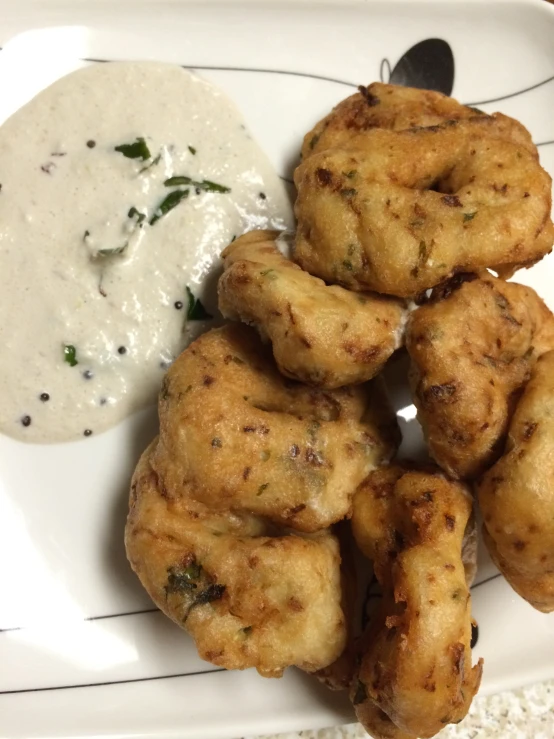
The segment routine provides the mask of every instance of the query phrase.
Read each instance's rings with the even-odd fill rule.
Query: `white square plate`
[[[98,438],[64,445],[30,446],[0,436],[0,735],[7,737],[230,737],[329,725],[354,719],[346,697],[328,692],[310,677],[290,669],[282,680],[265,681],[253,671],[226,673],[200,661],[190,639],[154,608],[127,565],[123,545],[128,480],[138,455],[155,431],[155,413],[146,410]],[[496,109],[520,119],[532,132],[545,167],[554,173],[554,8],[538,0],[489,0],[329,2],[188,2],[176,0],[38,0],[0,1],[0,120],[41,88],[75,66],[75,59],[155,59],[189,66],[221,87],[238,103],[249,126],[280,174],[290,176],[303,134],[337,102],[355,90],[356,85],[399,73],[398,62],[413,45],[428,38],[443,38],[451,47],[455,64],[453,96],[491,112]],[[475,654],[485,658],[483,692],[489,693],[554,676],[554,619],[534,611],[495,574],[490,562],[483,561],[474,591],[474,613],[481,631]],[[554,308],[554,257],[516,278],[534,286]],[[405,408],[403,428],[416,427]],[[397,406],[410,406],[410,399],[397,396]],[[431,76],[437,66],[414,68]]]

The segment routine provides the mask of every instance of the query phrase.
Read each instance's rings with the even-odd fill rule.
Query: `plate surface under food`
[[[123,545],[128,480],[138,456],[155,431],[155,412],[146,410],[99,437],[66,445],[30,446],[0,436],[0,735],[8,737],[113,736],[130,737],[233,737],[328,725],[354,720],[346,697],[328,692],[309,676],[290,669],[282,680],[263,680],[256,672],[226,673],[200,661],[189,638],[154,608],[127,565]],[[154,59],[184,64],[219,85],[237,102],[251,130],[281,175],[290,178],[303,134],[335,104],[362,84],[375,80],[436,87],[486,111],[499,110],[521,120],[531,131],[545,167],[554,174],[554,8],[537,0],[361,2],[220,2],[61,0],[0,2],[0,121],[37,91],[73,67],[76,59]],[[554,619],[538,613],[518,598],[484,557],[472,595],[480,635],[474,654],[485,658],[483,692],[489,693],[554,676]],[[552,255],[531,270],[515,277],[535,287],[554,309],[554,259]],[[410,398],[399,390],[394,399],[407,440],[416,443],[417,429]],[[416,46],[429,38],[442,40]]]

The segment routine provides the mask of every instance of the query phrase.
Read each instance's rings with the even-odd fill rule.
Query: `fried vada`
[[[398,442],[396,420],[384,402],[383,388],[373,383],[324,392],[285,379],[278,371],[268,347],[263,344],[254,329],[236,323],[203,334],[179,356],[165,377],[159,399],[160,439],[150,461],[162,487],[172,490],[190,484],[192,496],[213,510],[231,510],[238,513],[249,512],[301,531],[312,532],[329,526],[349,514],[352,496],[357,486],[369,472],[390,458]]]
[[[554,351],[543,354],[534,366],[528,383],[518,404],[511,422],[504,455],[485,475],[478,488],[478,497],[484,521],[483,531],[484,539],[493,560],[515,591],[535,608],[545,613],[554,612]]]
[[[341,560],[342,609],[346,620],[346,643],[343,651],[340,656],[326,667],[314,673],[315,677],[328,688],[333,691],[348,690],[351,685],[354,674],[356,670],[357,642],[360,635],[360,622],[359,603],[360,589],[358,579],[358,571],[356,566],[355,545],[352,537],[350,521],[345,520],[333,527],[333,532],[339,541]]]
[[[381,128],[395,131],[418,127],[434,126],[445,122],[484,116],[494,119],[494,129],[496,134],[523,146],[536,156],[536,149],[529,133],[518,121],[499,113],[489,116],[474,108],[462,105],[454,99],[439,92],[376,82],[367,86],[360,86],[358,92],[341,102],[304,137],[301,155],[304,160],[313,154],[327,149],[363,147],[363,134],[373,128]]]
[[[481,680],[482,661],[471,667],[471,601],[463,558],[464,539],[472,527],[472,498],[465,485],[447,480],[440,472],[410,470],[397,465],[372,472],[359,488],[354,498],[352,524],[355,540],[362,551],[372,562],[376,576],[383,590],[383,599],[362,640],[360,668],[351,690],[351,696],[358,719],[374,738],[409,739],[432,737],[449,723],[457,723],[466,715]]]
[[[328,286],[321,280],[310,275],[281,254],[275,243],[280,233],[269,231],[252,231],[240,237],[226,248],[222,255],[225,270],[218,284],[219,308],[224,317],[256,326],[262,337],[269,338],[279,370],[286,376],[314,386],[330,389],[366,381],[374,377],[401,343],[406,310],[402,302],[378,295],[354,293],[337,286]]]
[[[480,279],[470,276],[434,291],[430,301],[411,313],[406,330],[406,346],[412,361],[411,380],[414,400],[432,457],[450,475],[457,478],[475,478],[484,472],[498,457],[502,450],[510,418],[519,392],[529,377],[532,366],[540,355],[554,346],[554,317],[542,300],[531,288],[487,275]]]
[[[403,297],[414,297],[458,273],[492,268],[505,278],[519,268],[531,266],[551,251],[554,240],[554,227],[551,220],[551,178],[540,165],[536,155],[525,146],[497,135],[497,124],[491,116],[478,116],[429,126],[396,131],[370,127],[351,145],[312,153],[295,171],[294,178],[298,193],[295,208],[298,225],[293,259],[304,269],[330,283],[341,285],[352,290],[371,291]]]
[[[134,474],[131,486],[130,509],[125,535],[127,554],[133,568],[156,605],[195,640],[200,657],[220,667],[231,669],[256,668],[264,677],[279,677],[287,666],[294,665],[309,672],[324,668],[341,654],[346,640],[345,617],[341,608],[340,557],[337,539],[326,530],[307,536],[278,530],[267,521],[246,512],[213,511],[198,500],[188,481],[170,489],[163,483],[151,464],[159,441],[155,441],[144,453]]]

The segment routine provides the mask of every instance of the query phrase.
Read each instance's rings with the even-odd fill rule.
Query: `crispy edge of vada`
[[[478,496],[483,516],[483,530],[484,540],[493,560],[513,589],[536,609],[545,613],[554,611],[554,388],[554,350],[539,358],[531,373],[531,377],[519,401],[511,422],[504,454],[484,476],[478,487]]]
[[[315,677],[330,690],[336,691],[349,689],[356,671],[357,643],[359,636],[358,622],[359,614],[356,607],[358,599],[358,580],[354,552],[354,544],[351,533],[350,523],[346,520],[341,522],[334,527],[334,532],[339,542],[341,557],[341,576],[342,608],[345,615],[347,632],[346,643],[344,649],[338,658],[328,666],[314,673]]]
[[[537,150],[527,129],[518,121],[500,113],[495,113],[490,116],[475,108],[463,105],[453,98],[436,91],[413,88],[397,85],[375,82],[365,86],[359,86],[358,91],[342,101],[310,131],[304,137],[301,153],[302,161],[320,151],[331,148],[347,148],[356,144],[356,139],[372,128],[398,130],[439,125],[446,122],[480,117],[493,118],[497,136],[517,143],[538,157]]]

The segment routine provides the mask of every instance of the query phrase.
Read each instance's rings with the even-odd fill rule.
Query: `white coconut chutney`
[[[208,298],[220,252],[235,236],[254,228],[285,228],[291,225],[291,211],[284,186],[245,127],[237,109],[217,88],[177,66],[149,62],[96,64],[73,73],[50,86],[0,126],[0,432],[26,441],[48,442],[74,439],[107,429],[138,408],[155,401],[165,369],[206,322],[198,321],[217,308]]]

